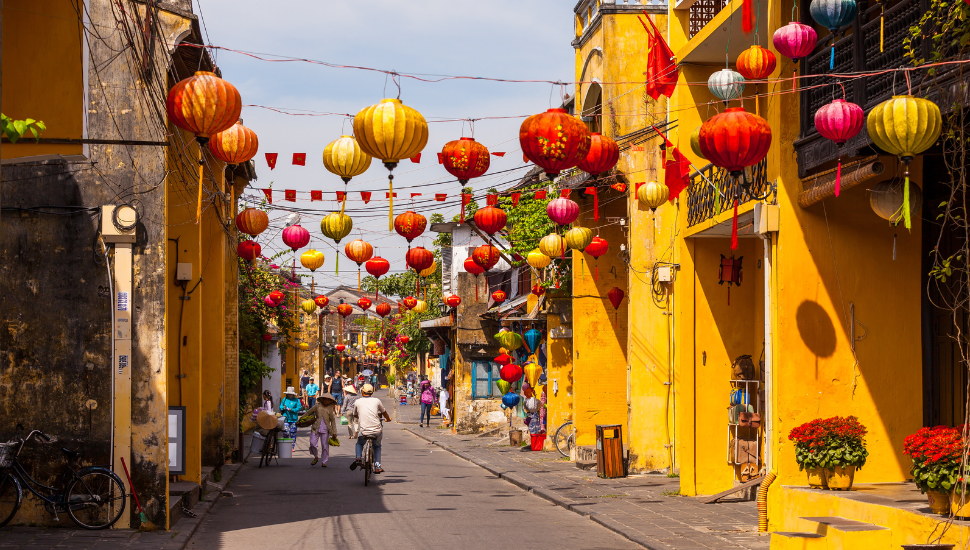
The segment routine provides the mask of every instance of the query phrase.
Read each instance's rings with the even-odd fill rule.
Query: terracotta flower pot
[[[970,517],[970,494],[961,495],[954,491],[950,496],[951,511],[955,517]]]
[[[828,489],[825,470],[821,468],[806,468],[805,471],[808,478],[808,484],[810,488],[823,489]]]
[[[933,513],[941,515],[948,515],[951,507],[950,494],[946,492],[930,490],[926,492],[929,505]]]
[[[825,470],[827,484],[830,490],[843,490],[847,491],[851,489],[854,476],[855,466],[840,467],[830,468]]]

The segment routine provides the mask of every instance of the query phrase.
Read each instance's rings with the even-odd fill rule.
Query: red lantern
[[[492,299],[496,305],[500,305],[506,300],[507,296],[505,292],[500,290],[497,290],[492,293]]]
[[[514,364],[508,364],[500,368],[500,375],[502,379],[510,383],[514,383],[521,379],[523,375],[523,370],[521,366]]]
[[[736,66],[738,72],[748,80],[764,80],[773,72],[776,66],[776,59],[774,54],[769,50],[758,45],[753,45],[738,55]]]
[[[472,257],[473,262],[483,269],[486,272],[496,265],[500,259],[500,255],[497,248],[488,244],[477,247],[474,251]]]
[[[527,159],[544,169],[550,179],[558,176],[561,171],[574,167],[586,156],[590,148],[590,133],[586,126],[577,118],[568,114],[565,109],[550,109],[543,113],[528,117],[520,126],[519,137],[521,149]]]
[[[414,239],[421,235],[425,230],[427,223],[427,219],[422,215],[409,210],[395,217],[394,224],[395,231],[405,238],[409,244]]]
[[[326,308],[329,303],[329,299],[327,296],[319,295],[314,298],[315,303],[321,308]]]
[[[615,310],[615,319],[614,328],[617,328],[618,319],[618,315],[617,311],[623,300],[625,295],[624,291],[617,287],[613,287],[607,294],[608,298],[613,306]]]
[[[387,273],[390,266],[389,262],[385,259],[379,256],[378,256],[366,261],[365,268],[369,274],[377,278]]]
[[[589,245],[583,251],[597,259],[608,251],[609,247],[608,241],[597,236],[598,237],[593,237]],[[598,265],[594,265],[594,280],[598,280]]]
[[[391,306],[387,302],[383,302],[378,304],[375,308],[376,313],[383,318],[391,313]]]
[[[456,308],[460,305],[461,301],[460,296],[452,294],[446,297],[444,301],[448,306],[452,308]]]
[[[719,270],[719,284],[723,285],[724,283],[728,283],[728,305],[730,305],[730,289],[732,285],[740,286],[743,277],[742,270],[742,264],[743,256],[736,258],[733,255],[729,258],[722,255]]]
[[[349,316],[353,313],[353,307],[349,304],[344,303],[337,306],[337,310],[340,315],[345,318]]]
[[[399,335],[397,339],[401,344],[405,345],[410,342],[410,338],[406,335]]]
[[[277,306],[281,304],[285,298],[285,294],[277,290],[273,290],[269,295],[269,297]]]
[[[366,311],[366,310],[370,308],[372,304],[371,300],[365,297],[361,297],[357,302],[358,305],[361,309]]]
[[[262,337],[264,341],[268,342],[272,340],[272,335],[268,333],[264,333]]]
[[[249,235],[255,237],[265,231],[268,226],[268,217],[265,211],[253,208],[246,208],[236,216],[235,221],[237,229],[241,232]]]
[[[578,167],[582,170],[592,175],[600,174],[608,171],[614,168],[618,161],[619,157],[619,149],[617,143],[611,138],[600,133],[595,132],[591,134],[591,142],[589,151],[585,157],[578,162]]]
[[[412,309],[416,306],[418,301],[415,297],[411,296],[407,296],[401,301],[408,310]]]
[[[258,138],[252,130],[242,125],[241,121],[237,121],[233,126],[212,136],[208,146],[214,157],[230,165],[238,165],[249,161],[256,155],[258,148]]]
[[[490,236],[506,227],[507,215],[502,209],[492,206],[487,206],[484,208],[477,210],[474,216],[474,220],[477,227]]]
[[[237,256],[246,260],[252,261],[259,257],[261,252],[261,247],[257,242],[250,240],[240,242],[237,246]]]
[[[342,344],[337,344],[335,347],[335,349],[339,352],[343,352],[346,348],[346,346]]]
[[[283,230],[282,237],[283,242],[293,250],[295,251],[307,245],[310,239],[310,235],[308,231],[297,224],[288,227]]]
[[[472,257],[470,257],[465,259],[463,266],[466,272],[470,273],[476,276],[481,274],[485,272],[485,269],[477,264]]]
[[[498,356],[494,358],[494,361],[503,367],[512,363],[514,359],[507,354],[503,353]]]
[[[490,165],[490,158],[488,149],[483,145],[477,142],[473,138],[461,137],[460,139],[446,143],[441,152],[441,161],[445,168],[451,175],[455,176],[462,185],[467,184],[469,179],[481,176],[486,173]]]
[[[533,294],[537,296],[537,297],[541,297],[545,292],[545,289],[539,284],[537,284],[532,287],[531,292]]]
[[[424,271],[434,265],[434,257],[433,253],[422,247],[417,247],[407,251],[405,259],[408,267],[412,269],[416,272]]]

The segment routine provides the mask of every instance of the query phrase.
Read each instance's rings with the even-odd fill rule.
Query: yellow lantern
[[[571,249],[583,251],[591,242],[593,237],[592,231],[590,229],[582,227],[574,227],[566,232],[565,237],[566,245]]]
[[[529,384],[534,390],[537,389],[538,382],[542,372],[542,367],[532,361],[523,366],[524,375]],[[536,393],[537,397],[541,395],[541,394]]]
[[[521,335],[512,331],[503,331],[494,335],[495,339],[500,343],[503,349],[507,350],[505,353],[509,351],[513,351],[521,347],[523,340]]]
[[[703,154],[700,148],[700,134],[701,126],[699,126],[690,134],[690,143],[691,149],[698,157],[702,159],[707,160]]]
[[[309,344],[305,342],[300,342],[298,345],[299,349],[305,351],[309,349]]]
[[[535,249],[527,254],[527,263],[536,270],[541,270],[548,266],[551,262],[551,258],[538,249]]]
[[[550,258],[557,257],[563,257],[567,248],[565,239],[561,236],[555,233],[552,233],[540,239],[539,248],[541,252]]]
[[[904,224],[907,229],[911,228],[910,188],[908,166],[914,156],[924,151],[934,144],[940,136],[942,125],[941,113],[939,107],[931,101],[909,95],[894,96],[874,107],[867,117],[867,131],[874,144],[883,150],[898,157],[904,164],[904,180],[902,210]]]
[[[420,314],[425,312],[428,308],[427,302],[423,300],[417,300],[416,305],[412,308],[412,312],[413,311]]]
[[[344,135],[326,146],[323,153],[323,162],[326,169],[330,172],[341,177],[346,185],[352,178],[365,172],[370,166],[372,157],[363,151],[356,140],[351,136]]]
[[[317,305],[314,300],[304,300],[301,305],[301,309],[308,314],[312,314],[316,311]]]
[[[339,244],[340,240],[348,235],[353,227],[352,219],[346,214],[336,212],[332,212],[326,216],[321,221],[321,230],[324,235],[334,240],[334,242]]]
[[[432,275],[436,272],[437,268],[436,262],[432,262],[432,265],[426,269],[419,272],[418,275],[423,278],[428,277]]]
[[[406,106],[398,99],[383,99],[380,103],[361,110],[354,118],[354,133],[361,148],[366,154],[382,160],[389,173],[389,231],[393,231],[393,170],[401,159],[413,158],[421,152],[428,142],[428,125],[423,116],[413,108]]]
[[[650,181],[641,186],[636,193],[637,199],[642,206],[647,207],[654,211],[668,200],[669,196],[669,188],[665,185],[654,181]]]
[[[301,255],[300,260],[302,266],[312,272],[323,265],[325,259],[324,254],[318,251],[311,249]]]

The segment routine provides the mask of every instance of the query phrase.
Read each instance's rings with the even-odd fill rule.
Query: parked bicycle
[[[82,453],[65,448],[60,449],[67,459],[59,488],[47,486],[32,478],[17,459],[24,447],[35,435],[49,443],[54,442],[54,438],[34,429],[26,438],[0,443],[0,528],[11,521],[22,504],[24,487],[44,502],[45,509],[54,516],[55,521],[59,521],[58,512],[66,513],[75,524],[84,529],[95,530],[105,529],[116,523],[123,513],[128,499],[125,487],[120,478],[108,468],[97,466],[76,469],[71,465],[78,460]]]
[[[270,430],[267,434],[262,446],[260,460],[258,468],[261,468],[264,464],[268,467],[272,459],[277,459],[277,465],[278,463],[279,454],[278,447],[278,439],[281,431],[278,427]]]
[[[576,431],[572,421],[567,421],[558,428],[554,436],[554,442],[558,451],[565,457],[570,457],[570,451],[575,445]]]

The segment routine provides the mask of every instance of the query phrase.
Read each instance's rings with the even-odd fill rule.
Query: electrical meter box
[[[102,237],[106,243],[136,243],[136,229],[138,221],[138,213],[131,205],[103,205],[101,215],[101,231]]]

